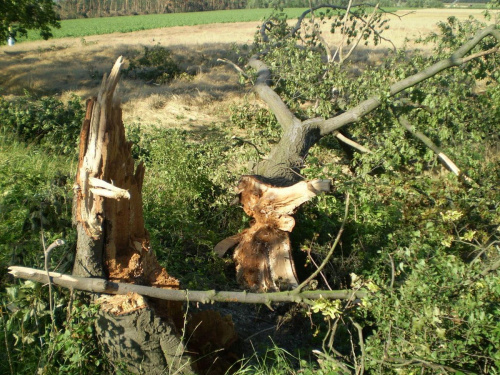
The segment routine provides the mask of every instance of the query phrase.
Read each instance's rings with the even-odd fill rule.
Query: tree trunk
[[[119,102],[113,97],[123,59],[119,57],[109,77],[104,77],[98,97],[88,101],[86,116],[82,127],[74,209],[78,235],[76,260],[73,275],[101,277],[105,275],[109,280],[177,289],[180,284],[160,266],[149,246],[149,236],[144,227],[141,193],[144,171],[142,163],[135,167],[130,151],[131,145],[126,141]],[[107,298],[96,323],[98,335],[112,363],[120,363],[133,373],[161,374],[166,370],[181,373],[192,373],[192,368],[189,357],[184,355],[185,349],[179,335],[183,316],[181,303],[152,300],[145,300],[137,294],[130,294],[125,298],[118,296]]]

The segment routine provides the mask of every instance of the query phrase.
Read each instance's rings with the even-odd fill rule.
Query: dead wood
[[[174,301],[209,303],[215,302],[259,304],[269,305],[274,302],[293,302],[298,303],[322,298],[327,299],[342,299],[363,298],[367,296],[367,292],[352,290],[310,290],[301,292],[297,290],[271,293],[256,293],[228,291],[217,291],[213,290],[203,291],[168,289],[125,283],[119,283],[100,278],[91,278],[68,275],[55,272],[49,272],[52,284],[71,289],[121,296],[120,298],[132,307],[129,313],[143,308],[144,297],[149,297]],[[11,266],[8,272],[15,277],[48,284],[49,279],[45,271],[25,267]],[[109,297],[99,300],[107,309],[116,307],[109,304]],[[118,315],[128,315],[122,311],[117,311]],[[141,299],[134,297],[133,293],[137,294]]]
[[[291,215],[299,206],[318,194],[330,190],[330,180],[323,180],[303,181],[288,187],[277,187],[264,183],[254,176],[243,176],[240,180],[237,190],[240,197],[240,201],[246,214],[253,218],[252,226],[237,235],[225,239],[215,246],[215,251],[220,257],[231,247],[237,244],[234,254],[238,282],[245,288],[256,291],[271,291],[298,287],[298,282],[291,252],[291,246],[288,233],[292,231],[295,225],[295,221]]]
[[[144,166],[141,162],[136,168],[131,153],[131,144],[126,141],[120,105],[117,99],[112,96],[118,82],[122,58],[119,58],[109,76],[104,78],[97,98],[90,99],[87,104],[87,113],[81,134],[78,170],[76,184],[76,223],[83,228],[80,232],[93,241],[104,241],[102,250],[106,273],[109,279],[119,281],[173,288],[179,288],[179,282],[169,275],[158,263],[149,245],[149,235],[144,226],[141,192],[144,174]],[[79,271],[80,263],[85,263],[88,259],[78,259],[75,271]],[[77,252],[83,251],[84,246],[80,245]]]

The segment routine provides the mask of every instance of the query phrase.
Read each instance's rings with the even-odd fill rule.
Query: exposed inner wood
[[[93,241],[101,240],[105,272],[109,280],[178,289],[179,282],[168,274],[158,263],[149,245],[149,235],[144,226],[141,193],[144,175],[144,166],[141,162],[137,168],[131,154],[131,144],[126,141],[120,104],[113,96],[119,77],[119,71],[123,61],[119,58],[109,76],[104,78],[97,98],[93,98],[88,101],[86,114],[81,134],[78,171],[76,181],[76,221],[83,229],[82,233]],[[123,313],[127,311],[125,301],[119,310]],[[136,303],[128,303],[128,306],[138,306],[142,304]],[[116,303],[122,303],[117,298]]]
[[[321,192],[329,191],[331,183],[327,180],[302,181],[288,187],[275,187],[261,181],[255,176],[243,176],[240,180],[237,190],[245,213],[254,219],[251,227],[238,234],[223,240],[216,245],[215,252],[222,257],[227,250],[237,244],[234,254],[238,282],[245,288],[256,291],[273,291],[293,288],[299,285],[292,256],[289,235],[295,225],[295,221],[291,215],[302,204]]]

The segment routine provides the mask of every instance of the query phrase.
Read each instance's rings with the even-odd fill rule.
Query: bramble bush
[[[150,48],[145,45],[143,54],[136,58],[130,58],[129,65],[123,72],[124,76],[129,78],[138,79],[157,84],[165,84],[169,82],[181,73],[181,69],[172,57],[172,52],[168,49],[158,44]]]
[[[231,141],[229,135],[225,134],[212,138],[205,136],[198,139],[186,131],[171,129],[157,129],[151,128],[138,134],[137,127],[129,131],[137,141],[136,152],[146,164],[146,173],[143,191],[144,209],[146,225],[151,234],[152,246],[168,272],[181,280],[182,284],[191,289],[202,288],[225,287],[235,282],[226,277],[225,267],[231,262],[217,257],[212,251],[213,247],[220,239],[222,233],[228,234],[241,228],[245,223],[239,208],[231,205],[232,191],[238,177],[232,174],[230,168],[236,157],[228,145]],[[220,142],[221,137],[228,142]]]

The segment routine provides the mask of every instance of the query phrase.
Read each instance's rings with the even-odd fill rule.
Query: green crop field
[[[179,26],[189,26],[218,23],[227,23],[253,21],[258,21],[266,17],[271,13],[271,9],[241,9],[239,10],[231,10],[179,13],[128,16],[118,17],[92,18],[65,20],[61,21],[61,28],[53,30],[54,38],[75,37],[81,37],[119,32],[124,33],[152,29]],[[27,38],[20,38],[18,42],[26,40],[30,41],[42,39],[36,31],[31,31]],[[304,9],[298,8],[286,9],[287,14],[291,17],[296,17],[302,13]]]
[[[124,33],[152,29],[179,26],[190,26],[206,24],[259,21],[269,16],[272,10],[270,9],[242,9],[238,10],[231,10],[179,13],[146,15],[115,17],[79,19],[65,20],[61,21],[61,28],[53,30],[54,38],[75,37],[83,37],[93,35],[97,35],[108,34],[118,32]],[[296,18],[307,8],[289,8],[284,10],[290,18]],[[35,31],[31,31],[27,38],[19,38],[17,42],[41,40],[40,35]]]

